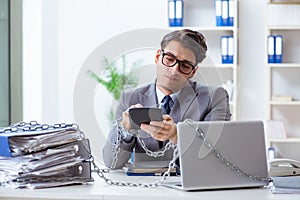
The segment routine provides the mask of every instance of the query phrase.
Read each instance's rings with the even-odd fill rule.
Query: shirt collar
[[[156,86],[156,91],[158,103],[160,104],[163,99],[166,95],[161,91],[157,85]],[[172,98],[173,102],[175,102],[177,96],[181,90],[178,91],[178,92],[170,94],[169,96]]]

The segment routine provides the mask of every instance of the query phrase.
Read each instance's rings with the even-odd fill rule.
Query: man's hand
[[[130,130],[131,127],[130,126],[129,111],[130,108],[139,108],[144,106],[140,104],[136,104],[131,106],[127,109],[127,110],[122,113],[122,123],[124,127],[128,130]]]
[[[177,127],[172,118],[170,115],[163,115],[163,121],[151,121],[149,125],[145,124],[142,124],[140,129],[148,133],[155,139],[161,141],[165,141],[169,139],[175,144],[177,143]]]

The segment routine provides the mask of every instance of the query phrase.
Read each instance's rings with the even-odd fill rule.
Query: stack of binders
[[[169,26],[172,27],[179,27],[183,26],[183,0],[168,0],[168,10]]]
[[[269,35],[268,38],[268,63],[282,63],[282,49],[283,37],[280,35]]]
[[[234,12],[235,14],[234,7],[234,1],[232,0],[215,0],[215,8],[216,22],[216,26],[234,26]]]
[[[0,128],[0,185],[13,188],[31,188],[33,189],[85,183],[93,181],[91,174],[91,153],[88,139],[85,138],[83,134],[75,124],[57,124],[53,125],[41,124],[34,122],[26,123],[22,122],[5,128]]]

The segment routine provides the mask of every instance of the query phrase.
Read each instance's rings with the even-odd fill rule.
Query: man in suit
[[[175,144],[177,143],[177,123],[189,119],[196,121],[223,120],[230,120],[229,98],[227,92],[221,87],[210,86],[191,81],[190,79],[194,76],[198,69],[197,64],[202,62],[206,55],[207,47],[205,39],[201,33],[187,29],[183,30],[176,30],[164,36],[161,42],[161,49],[157,50],[155,58],[157,76],[155,82],[127,91],[123,91],[116,114],[117,125],[113,127],[110,132],[103,150],[103,156],[105,165],[113,168],[121,168],[130,160],[131,153],[134,148],[135,154],[141,153],[145,153],[145,149],[142,144],[141,139],[149,151],[162,151],[167,143],[170,141]],[[139,133],[140,139],[131,134],[131,129],[129,119],[128,109],[136,107],[152,107],[163,103],[163,121],[153,121],[148,124],[142,124]],[[166,151],[164,156],[155,158],[161,160],[171,160],[173,150]],[[120,147],[116,158],[115,154],[118,135],[120,135]],[[115,165],[112,166],[113,161]]]

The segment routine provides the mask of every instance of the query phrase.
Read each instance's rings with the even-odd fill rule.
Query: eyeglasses
[[[168,67],[172,67],[175,66],[178,62],[178,70],[183,74],[187,75],[191,74],[193,70],[194,70],[196,66],[189,61],[184,60],[184,61],[179,60],[172,54],[168,52],[164,52],[164,50],[160,50],[162,51],[162,64]]]

